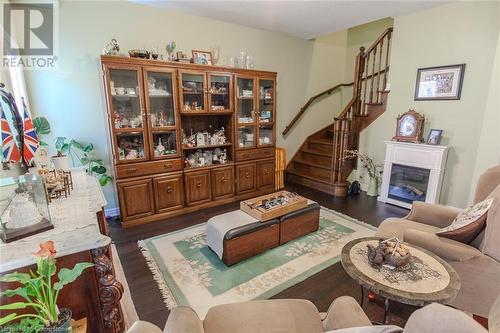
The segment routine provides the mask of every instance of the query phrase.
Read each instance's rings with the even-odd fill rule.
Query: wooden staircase
[[[346,86],[353,86],[353,97],[344,108],[338,117],[333,119],[333,123],[309,136],[286,167],[287,182],[295,182],[328,193],[338,196],[345,196],[348,186],[347,177],[356,166],[357,160],[353,159],[347,159],[345,151],[358,148],[360,133],[372,123],[386,110],[389,91],[385,90],[389,68],[389,57],[392,28],[388,28],[366,51],[362,46],[356,59],[355,76],[354,82],[335,86],[310,98],[308,102],[304,105],[283,132],[285,137],[312,103],[317,99],[327,94],[329,95],[335,92],[340,88]]]

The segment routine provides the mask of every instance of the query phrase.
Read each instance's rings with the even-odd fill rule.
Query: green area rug
[[[322,207],[320,215],[320,227],[318,231],[302,237],[229,267],[225,266],[214,252],[209,249],[206,244],[205,223],[170,233],[139,241],[139,245],[158,284],[166,304],[170,308],[180,305],[190,305],[202,319],[210,307],[220,304],[258,299],[266,299],[300,282],[340,260],[340,253],[344,244],[353,239],[375,235],[376,228],[339,213]]]

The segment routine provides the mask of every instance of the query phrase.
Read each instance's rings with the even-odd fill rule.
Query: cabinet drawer
[[[155,198],[155,204],[156,212],[160,213],[184,207],[183,206],[183,200],[184,196],[183,185],[183,178],[181,173],[176,175],[159,177],[153,179],[153,183]]]
[[[211,200],[210,170],[205,170],[207,171],[203,171],[188,173],[185,174],[186,200],[188,205],[197,204]]]
[[[249,163],[236,166],[237,187],[237,195],[241,194],[255,191],[256,187],[256,163]]]
[[[236,161],[254,160],[255,159],[269,158],[274,157],[275,152],[275,148],[273,147],[269,147],[271,148],[250,149],[241,151],[236,151]]]
[[[234,191],[234,184],[233,167],[228,167],[226,168],[219,168],[211,170],[212,194],[213,198],[215,199],[223,197],[229,197],[233,195]]]
[[[181,159],[171,159],[169,160],[155,161],[139,163],[124,165],[117,165],[116,170],[117,178],[123,178],[155,174],[168,172],[177,171],[181,170],[182,163]]]

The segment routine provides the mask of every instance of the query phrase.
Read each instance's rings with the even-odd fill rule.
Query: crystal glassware
[[[220,58],[220,46],[216,45],[214,45],[210,47],[210,48],[212,55],[212,64],[216,66]]]

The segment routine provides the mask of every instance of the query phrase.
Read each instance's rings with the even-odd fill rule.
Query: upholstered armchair
[[[484,328],[464,312],[438,304],[431,304],[414,312],[408,320],[404,329],[396,326],[388,325],[372,326],[370,321],[356,301],[352,297],[342,296],[333,301],[329,308],[327,313],[319,313],[317,309],[311,302],[304,300],[269,300],[244,302],[214,306],[208,312],[204,320],[200,320],[197,314],[189,307],[176,307],[170,313],[163,333],[254,333],[258,332],[317,333],[323,332],[338,333],[424,333],[447,332],[474,333],[488,333]],[[500,297],[492,308],[489,323],[490,333],[500,333]],[[161,329],[150,323],[137,321],[127,333],[162,333]]]
[[[390,218],[383,221],[378,230],[377,235],[384,238],[396,236],[400,239],[431,251],[443,258],[456,270],[461,278],[461,288],[456,298],[451,305],[467,312],[486,317],[496,298],[500,293],[500,165],[486,171],[480,178],[476,187],[474,204],[488,198],[495,198],[488,212],[485,229],[470,243],[466,244],[436,235],[436,231],[451,224],[454,218],[459,214],[460,210],[450,207],[419,202],[414,202],[410,212],[405,218]]]

